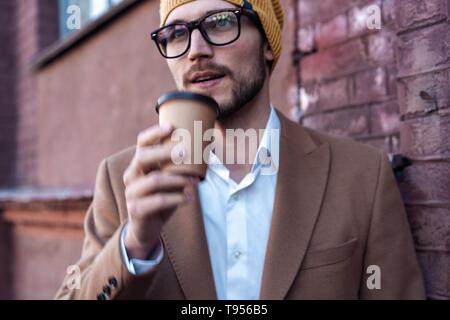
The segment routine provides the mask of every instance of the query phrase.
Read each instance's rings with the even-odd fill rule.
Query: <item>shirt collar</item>
[[[274,107],[271,105],[271,110],[269,118],[262,138],[257,152],[256,158],[253,165],[252,170],[253,172],[258,166],[265,168],[268,166],[273,166],[274,168],[278,168],[279,160],[279,152],[280,130],[280,121]]]
[[[278,172],[279,158],[280,125],[280,121],[276,111],[272,104],[270,106],[271,111],[262,137],[251,170],[251,174],[256,175],[259,173],[266,175],[276,174]],[[229,180],[229,170],[223,165],[218,157],[210,150],[209,157],[209,163],[208,170],[215,173],[225,180]]]

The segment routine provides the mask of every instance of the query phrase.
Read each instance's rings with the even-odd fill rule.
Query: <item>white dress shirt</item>
[[[220,161],[214,153],[210,153],[209,164],[205,179],[198,185],[199,197],[217,296],[219,300],[234,299],[259,299],[265,256],[272,216],[279,161],[279,142],[280,122],[275,110],[271,105],[271,112],[252,167],[239,184],[229,177],[230,172]],[[150,260],[128,259],[124,245],[125,227],[121,237],[121,251],[128,269],[131,273],[136,274],[147,271],[159,263],[163,257],[162,244],[157,248]]]

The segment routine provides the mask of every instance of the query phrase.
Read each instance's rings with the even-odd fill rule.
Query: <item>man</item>
[[[93,299],[424,299],[424,287],[402,201],[386,157],[376,149],[345,139],[333,137],[310,130],[288,120],[270,105],[269,76],[280,55],[283,13],[279,0],[161,0],[161,26],[152,36],[160,52],[167,61],[178,88],[211,96],[218,102],[221,113],[215,128],[224,136],[227,129],[264,129],[280,133],[272,144],[266,136],[260,138],[258,148],[248,156],[252,160],[242,164],[216,162],[210,166],[203,182],[161,172],[160,164],[171,160],[171,148],[158,143],[173,132],[173,128],[155,126],[141,133],[136,146],[103,160],[98,172],[94,200],[88,211],[85,225],[86,237],[81,258],[77,264],[81,271],[80,288],[75,288],[68,277],[58,293],[57,298]],[[276,169],[274,175],[262,174],[263,164],[257,160],[261,154],[269,155],[270,166]],[[218,146],[225,154],[230,152],[227,143]],[[232,151],[242,152],[245,143]]]

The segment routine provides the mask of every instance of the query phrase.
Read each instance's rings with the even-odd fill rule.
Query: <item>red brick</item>
[[[391,64],[395,62],[395,34],[390,31],[381,31],[368,36],[368,46],[369,56],[370,62],[376,65],[380,65]]]
[[[400,141],[399,134],[394,135],[390,136],[390,152],[394,154],[400,153]]]
[[[353,80],[354,82],[351,100],[352,104],[359,104],[379,101],[387,96],[387,86],[386,82],[387,78],[386,72],[384,68],[377,68],[367,71],[361,72],[355,75]]]
[[[399,131],[400,122],[400,118],[397,101],[390,101],[385,103],[375,105],[371,105],[370,108],[371,134],[377,134],[397,132]]]
[[[384,26],[389,25],[390,25],[395,22],[396,18],[395,13],[395,4],[396,0],[383,0],[382,6],[383,24]]]
[[[315,54],[304,58],[302,61],[302,77],[303,81],[321,80],[326,79],[331,79],[349,74],[362,69],[367,68],[367,56],[363,42],[359,38],[331,48],[322,50]]]
[[[449,162],[444,161],[438,162],[427,161],[414,162],[411,166],[404,169],[402,177],[399,183],[405,203],[414,203],[433,200],[434,201],[442,201],[446,202],[450,201],[450,195],[449,191],[450,181],[450,167]]]
[[[396,1],[395,7],[396,13],[396,22],[399,30],[411,29],[445,19],[449,17],[449,7],[447,0],[403,0],[401,1]]]
[[[30,68],[30,64],[38,52],[58,38],[58,10],[56,1],[46,0],[36,0],[28,1],[22,0],[16,2],[17,6],[17,10],[15,26],[15,34],[17,43],[16,50],[17,53],[16,58],[17,67],[16,74],[16,92],[17,96],[16,103],[18,121],[17,124],[17,160],[15,163],[19,174],[18,179],[23,183],[32,183],[36,172],[35,167],[37,140],[36,114],[35,89],[34,76]]]
[[[286,1],[281,3],[284,8],[285,16],[285,22],[287,25],[294,26],[296,22],[295,19],[296,11],[295,13],[294,6],[295,5],[294,1],[286,0],[289,1],[287,4]]]
[[[314,26],[310,25],[299,29],[298,33],[299,41],[299,49],[304,52],[308,52],[312,51],[315,47],[315,30]]]
[[[333,17],[346,12],[346,11],[359,2],[359,0],[319,0],[321,1],[313,0],[300,0],[299,3],[299,13],[300,19],[302,26],[310,24],[314,22],[321,22],[329,20]]]
[[[303,124],[308,127],[333,134],[347,136],[353,136],[364,135],[368,133],[368,117],[366,108],[357,107],[359,108],[355,108],[342,110],[337,110],[333,112],[318,114],[305,117]]]
[[[351,135],[363,142],[392,153],[402,153],[414,159],[414,165],[405,169],[402,181],[402,189],[407,200],[411,203],[431,201],[450,201],[450,166],[448,160],[431,160],[426,157],[449,159],[450,155],[450,62],[450,28],[448,19],[450,0],[382,0],[376,1],[382,8],[382,31],[368,30],[366,23],[367,14],[362,8],[375,2],[367,0],[329,1],[301,0],[301,23],[303,27],[316,25],[315,34],[311,30],[301,45],[309,50],[317,43],[318,53],[305,58],[302,63],[302,78],[304,82],[304,101],[308,101],[304,124],[332,134]],[[428,297],[450,299],[450,259],[448,234],[450,213],[447,207],[433,209],[424,205],[407,208],[419,252],[419,259],[425,278]],[[417,95],[424,89],[438,100],[439,111],[426,116],[414,113],[424,110],[428,105]],[[400,123],[399,104],[407,117]],[[349,104],[352,108],[345,108],[346,98],[350,98]],[[347,87],[350,97],[346,97],[343,87]],[[377,74],[382,81],[373,83]],[[341,17],[346,14],[347,20]],[[358,22],[357,15],[362,17]]]
[[[401,138],[401,143],[402,153],[416,157],[435,156],[450,157],[450,116],[442,117],[437,114],[432,115],[427,117],[414,119],[402,122],[400,126]]]
[[[346,77],[335,80],[327,81],[319,84],[313,83],[305,84],[302,89],[301,96],[302,94],[302,108],[304,113],[308,113],[333,109],[349,105],[348,91],[349,81]],[[296,93],[293,91],[292,95]]]
[[[391,146],[390,148],[391,143],[390,141],[390,137],[385,137],[383,138],[379,138],[366,140],[360,141],[365,143],[381,150],[385,152],[386,153],[390,153],[391,151]]]
[[[319,85],[318,85],[314,83],[309,83],[311,84],[306,84],[302,86],[304,87],[300,90],[301,98],[301,105],[303,113],[309,113],[318,110],[319,90]],[[292,91],[292,95],[293,101],[296,101],[297,97],[293,95],[298,93],[296,89],[294,90],[296,91]]]
[[[450,267],[450,253],[447,251],[440,251],[426,250],[417,252],[419,263],[423,272],[427,297],[431,299],[441,299],[450,300],[450,293],[448,289],[450,286],[450,274],[448,271]]]
[[[320,84],[319,89],[319,94],[317,104],[317,108],[321,110],[327,110],[345,106],[349,105],[349,93],[348,95],[349,87],[349,78],[345,77],[335,80],[334,80]]]
[[[295,81],[291,81],[291,84],[287,92],[287,100],[289,105],[292,106],[296,106],[297,104],[298,94],[298,90],[297,85],[293,82]]]
[[[372,30],[368,28],[367,21],[371,16],[372,12],[368,10],[370,6],[376,5],[380,10],[381,14],[381,1],[371,1],[363,6],[357,6],[353,7],[349,10],[348,17],[349,32],[348,37],[356,37],[372,32],[376,32],[376,29]]]
[[[440,72],[435,72],[411,78],[403,78],[398,81],[398,88],[401,114],[413,114],[418,112],[422,112],[428,109],[436,107],[443,108],[450,106],[450,78],[449,71],[447,70]],[[434,99],[436,102],[423,99],[420,95],[421,91],[428,93],[430,97]]]
[[[387,67],[386,65],[387,81],[387,94],[392,97],[396,97],[398,96],[397,91],[397,74],[398,74],[396,65],[388,65]]]
[[[450,67],[450,27],[449,23],[443,23],[402,35],[398,47],[399,77],[403,77],[409,75],[413,75],[428,71]]]
[[[346,40],[347,36],[347,17],[344,13],[340,15],[335,17],[329,21],[317,24],[316,31],[316,43],[318,48],[326,48],[342,42]]]

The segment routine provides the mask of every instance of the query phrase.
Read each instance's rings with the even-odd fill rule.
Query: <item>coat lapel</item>
[[[319,213],[327,181],[330,161],[329,145],[325,144],[318,145],[314,142],[305,129],[285,118],[282,114],[278,112],[281,124],[280,149],[280,158],[273,214],[266,254],[261,290],[260,299],[284,299],[301,265]],[[207,243],[201,212],[197,188],[192,186],[188,189],[194,196],[194,200],[190,203],[179,207],[176,211],[163,226],[162,236],[166,251],[177,276],[182,289],[187,299],[217,299]]]
[[[264,267],[260,299],[284,299],[302,263],[306,251],[319,213],[327,182],[330,162],[330,153],[328,144],[317,145],[312,139],[305,129],[285,118],[282,114],[278,112],[281,124],[280,149],[280,161],[273,214]]]
[[[207,300],[217,299],[213,276],[202,217],[197,188],[192,185],[188,189],[193,196],[192,202],[179,207],[164,225],[161,233],[165,248],[186,298],[190,300],[206,299]]]

